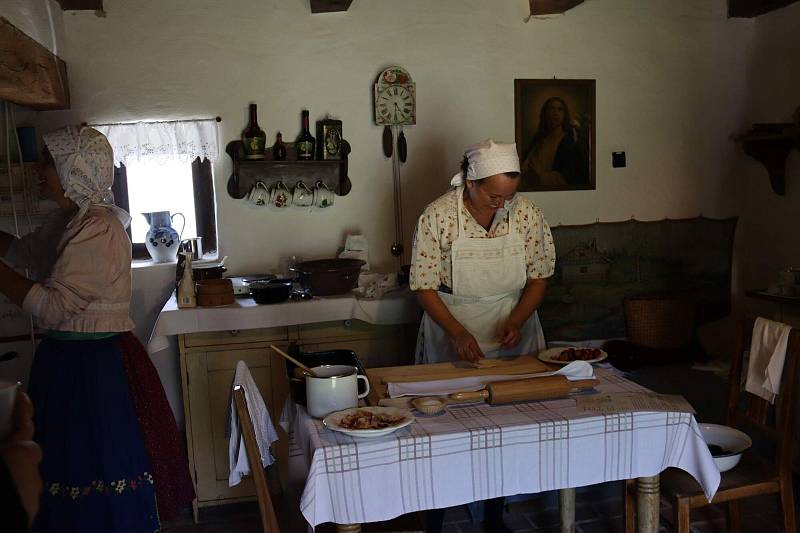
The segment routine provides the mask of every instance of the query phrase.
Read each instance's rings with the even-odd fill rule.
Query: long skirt
[[[65,341],[46,338],[39,345],[32,366],[29,391],[34,407],[35,439],[43,449],[41,468],[44,485],[41,507],[33,531],[73,533],[145,533],[158,531],[160,527],[156,506],[154,479],[136,415],[124,367],[119,335],[105,339]]]
[[[156,369],[142,344],[132,333],[126,332],[119,336],[120,344],[123,354],[123,360],[137,416],[149,457],[155,483],[159,516],[162,522],[173,520],[180,510],[190,505],[195,495],[189,469],[185,446]]]

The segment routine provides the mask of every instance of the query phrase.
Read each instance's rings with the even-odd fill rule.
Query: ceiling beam
[[[557,14],[561,14],[574,7],[582,3],[585,0],[529,0],[530,10],[531,16]]]
[[[729,0],[728,5],[728,16],[732,18],[736,17],[747,18],[752,18],[781,8],[796,2],[799,0]]]
[[[352,2],[352,0],[310,0],[311,13],[316,13],[342,12],[347,10]]]
[[[68,109],[70,104],[66,67],[66,63],[46,48],[21,31],[4,18],[0,16],[0,99],[30,108],[41,109]]]
[[[61,6],[62,10],[103,10],[103,0],[57,0]]]

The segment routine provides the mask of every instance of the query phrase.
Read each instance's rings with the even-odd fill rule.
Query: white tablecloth
[[[311,419],[303,408],[289,401],[282,421],[290,430],[290,480],[306,480],[299,507],[308,522],[314,526],[328,521],[343,524],[383,521],[414,511],[452,506],[495,497],[583,486],[609,481],[657,475],[669,466],[683,469],[697,479],[710,499],[716,491],[721,478],[691,413],[642,412],[597,416],[577,412],[575,398],[494,406],[483,404],[450,408],[444,415],[417,418],[416,423],[380,439],[355,438],[326,429],[319,420]],[[600,393],[646,390],[622,377],[613,370],[597,369]]]
[[[358,299],[352,294],[267,305],[257,305],[251,297],[236,299],[232,305],[220,307],[201,307],[186,309],[178,309],[174,294],[165,304],[154,327],[148,346],[149,353],[155,353],[169,346],[167,337],[180,334],[210,331],[242,330],[354,319],[374,324],[399,324],[416,322],[419,317],[420,309],[413,294],[408,289],[388,294],[379,299]]]

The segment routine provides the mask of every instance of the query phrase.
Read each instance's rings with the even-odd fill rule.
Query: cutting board
[[[366,399],[368,405],[379,405],[380,400],[389,398],[387,390],[387,382],[405,382],[428,381],[490,375],[503,375],[526,374],[552,371],[557,368],[546,364],[531,355],[487,360],[477,367],[463,361],[389,367],[367,368],[366,373],[370,383],[370,392]],[[411,402],[412,397],[403,397],[395,400],[405,403]]]

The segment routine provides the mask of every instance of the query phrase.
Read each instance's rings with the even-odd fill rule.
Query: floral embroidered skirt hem
[[[45,487],[34,531],[73,533],[148,533],[160,529],[151,467],[143,441],[127,380],[119,340],[116,336],[104,339],[66,341],[47,338],[42,341],[35,356],[31,373],[29,392],[34,404],[35,439],[43,449],[41,469]]]

